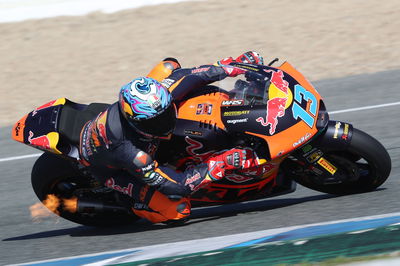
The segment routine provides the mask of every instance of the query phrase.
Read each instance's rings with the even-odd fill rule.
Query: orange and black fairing
[[[68,100],[64,98],[60,98],[49,102],[37,108],[19,120],[14,126],[12,130],[12,138],[17,141],[34,147],[43,150],[52,152],[58,154],[62,154],[58,147],[60,139],[59,133],[57,130],[57,122],[61,108]]]
[[[259,177],[249,176],[244,175],[238,171],[227,174],[225,178],[219,181],[211,183],[206,187],[198,190],[190,197],[193,207],[226,203],[240,202],[248,200],[252,200],[280,193],[286,193],[294,191],[295,188],[293,183],[285,181],[279,173],[279,166],[284,158],[280,158],[273,161],[267,162],[260,166],[262,169],[263,174]]]
[[[321,105],[321,98],[312,85],[296,70],[288,63],[284,63],[281,67],[277,68],[266,66],[260,67],[255,71],[249,71],[245,73],[246,79],[237,80],[230,92],[229,101],[226,101],[227,104],[222,106],[221,110],[222,120],[228,132],[242,132],[264,140],[268,144],[268,148],[262,156],[272,159],[278,158],[287,154],[310,140],[319,131],[318,127],[319,113],[321,108],[325,108]]]
[[[277,69],[271,70],[272,74],[270,79],[269,94],[269,99],[267,105],[267,113],[269,110],[269,104],[276,99],[286,99],[284,106],[283,113],[274,118],[280,122],[277,124],[275,134],[270,134],[272,126],[270,123],[270,129],[267,134],[256,130],[246,132],[267,140],[269,147],[271,158],[275,158],[289,153],[303,144],[309,141],[318,131],[317,123],[319,119],[319,111],[321,108],[321,97],[312,85],[307,81],[303,75],[287,62],[286,62]],[[275,123],[273,121],[269,121],[270,117],[268,113],[265,116],[265,122]],[[263,127],[264,118],[262,117],[256,119]],[[273,114],[278,109],[271,108]]]
[[[278,171],[282,161],[295,150],[312,140],[317,133],[326,127],[327,117],[320,113],[326,111],[320,96],[311,84],[294,68],[287,62],[277,68],[269,66],[259,66],[237,63],[231,66],[241,68],[245,73],[234,78],[227,78],[212,84],[214,90],[209,94],[209,88],[204,88],[204,93],[181,102],[178,111],[178,120],[174,135],[168,147],[158,149],[170,151],[167,160],[176,156],[179,162],[184,161],[184,166],[188,161],[203,162],[216,152],[238,146],[253,148],[260,157],[267,159],[269,170],[260,178],[249,177],[239,174],[229,175],[223,180],[211,184],[206,188],[199,190],[191,199],[196,202],[220,203],[253,198],[260,193],[272,194],[276,191],[291,191],[293,182],[283,185],[276,181],[279,177]]]

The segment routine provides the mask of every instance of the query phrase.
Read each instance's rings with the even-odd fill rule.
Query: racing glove
[[[262,65],[264,64],[263,57],[258,53],[254,51],[249,51],[239,56],[235,59],[236,62],[245,63],[249,64]]]
[[[251,169],[263,163],[257,156],[255,152],[251,148],[239,149],[236,148],[228,150],[222,152],[217,155],[212,157],[207,160],[208,168],[208,174],[212,180],[219,180],[225,177],[227,171],[247,169]]]
[[[243,149],[233,148],[235,149],[225,150],[209,158],[205,162],[205,175],[200,178],[196,178],[196,182],[187,181],[195,178],[195,176],[189,177],[185,183],[194,183],[190,185],[190,189],[192,193],[208,185],[212,182],[217,181],[222,179],[229,173],[233,171],[238,171],[244,175],[257,177],[260,173],[260,169],[262,172],[263,167],[260,168],[260,165],[264,164],[266,160],[258,158],[256,154],[253,150],[249,148]]]
[[[228,57],[223,59],[219,61],[217,61],[216,65],[221,66],[229,77],[235,77],[238,75],[245,73],[245,71],[239,68],[235,68],[231,66],[230,67],[230,63],[235,62],[251,64],[254,64],[263,65],[263,57],[256,52],[252,51],[249,51],[239,56],[235,59],[231,58],[233,57]]]

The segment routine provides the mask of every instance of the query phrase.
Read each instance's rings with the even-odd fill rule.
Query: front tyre
[[[387,151],[379,141],[362,131],[354,128],[350,145],[345,151],[341,150],[331,150],[325,153],[324,157],[339,169],[347,174],[348,178],[337,183],[327,183],[321,182],[321,177],[311,172],[296,172],[293,176],[294,180],[300,184],[311,189],[326,193],[339,195],[359,193],[373,191],[385,182],[389,176],[391,169],[391,159]]]

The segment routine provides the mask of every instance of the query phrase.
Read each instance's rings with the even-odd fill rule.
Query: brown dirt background
[[[300,1],[290,0],[208,0],[151,6],[108,14],[97,12],[81,17],[64,17],[0,24],[0,126],[11,125],[26,113],[48,101],[62,96],[83,103],[96,102],[114,102],[121,85],[140,75],[146,75],[152,67],[164,58],[170,56],[178,58],[183,66],[189,67],[209,63],[228,56],[236,56],[247,50],[258,50],[268,62],[276,57],[289,61],[310,80],[316,80],[400,68],[400,3],[396,0],[304,0]]]

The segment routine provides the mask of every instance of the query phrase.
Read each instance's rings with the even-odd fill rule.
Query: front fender
[[[350,124],[345,122],[330,120],[327,125],[323,132],[314,140],[314,145],[324,149],[345,150],[350,145],[353,133],[353,126]]]

